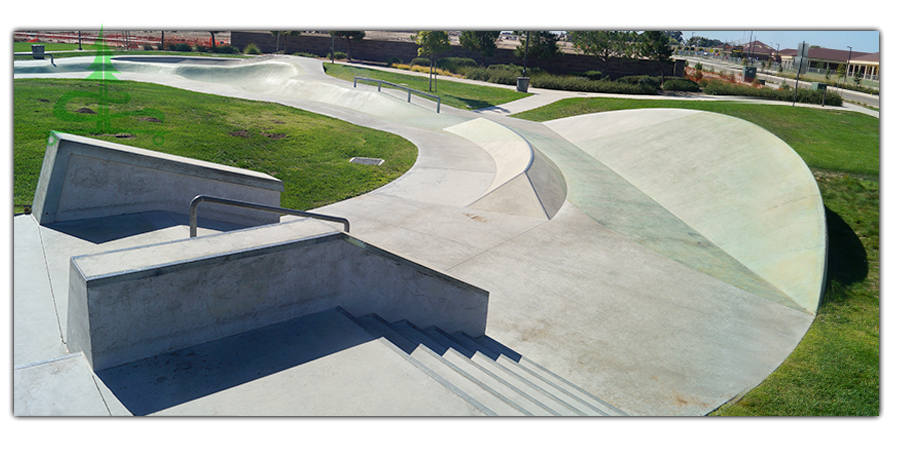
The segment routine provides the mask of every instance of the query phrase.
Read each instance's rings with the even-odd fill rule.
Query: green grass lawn
[[[788,416],[879,416],[880,263],[879,222],[879,120],[859,113],[728,102],[651,101],[595,98],[591,99],[569,99],[517,115],[521,118],[540,121],[595,112],[643,108],[685,108],[716,112],[749,120],[774,133],[796,150],[812,169],[825,204],[829,237],[828,272],[825,297],[809,330],[796,349],[772,375],[741,398],[718,409],[712,414],[720,416],[763,415]]]
[[[110,99],[122,102],[110,104],[110,112],[121,116],[111,120],[111,129],[97,134],[97,114],[74,112],[84,108],[100,113],[96,96],[102,88],[101,82],[82,80],[18,79],[14,81],[14,204],[31,204],[39,175],[50,130],[82,135],[113,142],[263,172],[283,180],[285,187],[281,202],[284,207],[306,210],[349,198],[378,188],[405,173],[415,162],[418,150],[412,143],[396,135],[351,124],[346,122],[282,105],[208,95],[152,84],[127,81],[107,83]],[[353,156],[380,158],[386,160],[382,166],[367,166],[348,163]],[[131,132],[134,138],[117,138],[110,133]],[[53,108],[60,100],[64,101],[56,112]]]
[[[64,50],[78,50],[79,45],[76,43],[45,43],[39,42],[35,43],[29,42],[14,42],[14,52],[30,52],[32,49],[31,45],[44,45],[45,48],[45,52],[59,51]],[[89,49],[89,45],[83,45],[82,49],[86,50]]]
[[[441,80],[436,83],[437,89],[430,93],[440,96],[442,104],[460,109],[470,109],[475,110],[507,103],[530,95],[529,94],[518,92],[512,88],[502,88],[479,85],[467,83]],[[416,76],[336,64],[324,63],[327,75],[352,82],[356,76],[381,80],[402,85],[409,88],[429,93],[428,77]]]

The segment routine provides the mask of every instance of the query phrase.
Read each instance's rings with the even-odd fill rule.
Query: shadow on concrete
[[[184,226],[186,238],[188,234],[189,219],[187,215],[177,214],[165,211],[150,211],[152,212],[135,213],[54,223],[45,227],[96,244],[100,244],[178,226]],[[199,218],[197,227],[222,232],[246,228],[246,226],[231,223]]]
[[[348,330],[345,319],[335,318],[335,312],[326,311],[210,342],[152,357],[97,372],[98,376],[126,408],[134,415],[147,415],[291,368],[373,340],[371,336],[360,328],[356,331]]]
[[[842,299],[845,295],[844,287],[866,280],[869,269],[865,247],[853,229],[836,213],[826,207],[826,220],[828,232],[828,268],[826,280],[827,288],[826,294],[833,299]]]

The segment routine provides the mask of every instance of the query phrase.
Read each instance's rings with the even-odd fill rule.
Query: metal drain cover
[[[379,166],[383,164],[385,160],[376,158],[357,157],[353,157],[350,161],[352,163],[356,163],[358,164]]]

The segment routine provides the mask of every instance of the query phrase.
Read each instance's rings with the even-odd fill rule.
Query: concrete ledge
[[[389,320],[407,319],[423,327],[436,325],[451,331],[462,331],[477,337],[485,333],[488,293],[443,273],[424,267],[341,232],[328,232],[298,237],[298,233],[310,233],[309,226],[323,226],[317,222],[300,221],[136,248],[77,257],[71,259],[67,332],[70,352],[82,351],[95,371],[214,340],[340,306],[354,315],[376,313]]]
[[[282,181],[262,173],[211,163],[54,131],[49,139],[34,199],[33,214],[41,225],[65,221],[158,210],[187,214],[191,200],[198,194],[206,194],[272,205],[280,205],[280,194],[284,189]],[[210,205],[199,210],[200,217],[249,225],[276,223],[279,215],[244,209]]]
[[[552,161],[516,132],[498,123],[482,118],[478,118],[445,129],[477,144],[490,154],[496,165],[496,174],[493,183],[479,199],[468,206],[474,208],[548,219],[552,219],[566,200],[567,187],[562,173]]]

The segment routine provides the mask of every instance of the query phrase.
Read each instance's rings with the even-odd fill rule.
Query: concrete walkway
[[[808,170],[790,148],[769,133],[738,119],[686,110],[652,110],[584,116],[544,125],[496,115],[520,112],[564,97],[551,90],[479,114],[443,107],[437,115],[427,101],[409,105],[404,98],[327,77],[316,59],[280,57],[220,65],[116,60],[117,77],[169,85],[201,92],[281,103],[401,135],[419,147],[419,159],[407,174],[376,191],[317,210],[352,220],[354,236],[490,291],[487,335],[557,373],[630,415],[704,415],[764,379],[792,352],[814,318],[824,271],[824,216],[820,198]],[[28,228],[16,218],[16,266],[40,253],[34,245],[18,245]],[[83,77],[91,58],[56,73],[38,74],[42,77]],[[47,351],[27,357],[71,363],[50,340]],[[530,153],[528,173],[510,169],[515,160],[504,158],[521,152]],[[725,147],[706,125],[713,123],[734,133],[734,140]],[[235,401],[241,395],[228,389],[219,395],[222,401]],[[803,270],[810,275],[796,280],[780,272]],[[454,414],[478,414],[460,403]],[[287,393],[288,384],[263,387]],[[48,327],[53,321],[50,308],[43,310]],[[753,157],[758,150],[766,150],[767,161]],[[521,207],[544,209],[539,217]],[[487,207],[474,204],[487,199],[495,202]],[[16,321],[17,351],[21,335]]]

